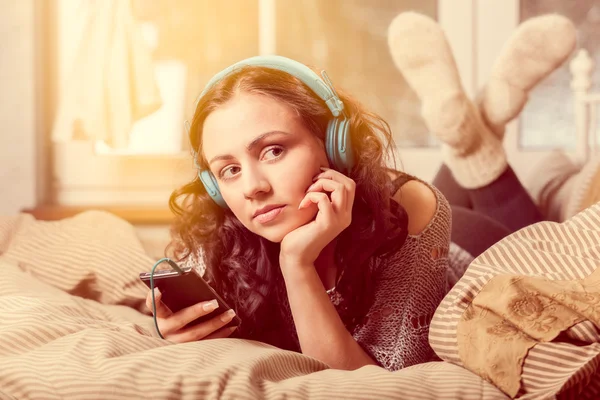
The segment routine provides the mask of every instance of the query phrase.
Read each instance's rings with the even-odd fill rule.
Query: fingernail
[[[158,287],[156,287],[153,289],[154,293],[155,296],[159,296],[161,293]]]
[[[308,187],[307,192],[308,192],[312,189],[314,188],[315,184],[312,184]]]
[[[210,302],[203,305],[203,309],[206,311],[211,311],[216,309],[217,307],[218,309],[218,302],[215,300],[210,301]]]
[[[235,315],[235,313],[233,310],[229,310],[221,316],[221,320],[224,322],[227,322],[232,320]]]
[[[330,168],[323,167],[320,167],[320,168],[322,171],[326,171]]]

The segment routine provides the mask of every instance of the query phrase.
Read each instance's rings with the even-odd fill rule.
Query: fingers
[[[167,332],[175,332],[181,329],[191,322],[202,316],[209,314],[218,308],[218,304],[216,300],[211,300],[213,301],[202,302],[183,309],[175,313],[162,322],[161,332],[163,329]]]
[[[333,169],[327,168],[321,168],[322,172],[313,178],[313,182],[319,179],[328,179],[337,181],[342,183],[350,189],[354,187],[356,183],[352,179],[341,173]]]
[[[331,181],[336,182],[341,185],[347,192],[347,201],[351,204],[353,204],[356,188],[356,183],[350,178],[346,176],[339,172],[332,169],[320,168],[323,172],[314,177],[312,181],[318,182],[322,181],[326,182],[327,180]],[[331,185],[328,187],[332,187]]]
[[[327,221],[332,221],[334,217],[334,211],[331,202],[329,198],[325,193],[321,192],[310,192],[305,195],[303,200],[299,203],[299,209],[307,207],[311,204],[317,204],[319,211],[317,215],[317,221],[320,215]]]
[[[347,208],[348,202],[348,191],[346,187],[342,184],[338,182],[328,179],[319,179],[308,188],[307,192],[320,192],[322,191],[331,192],[331,201],[333,205],[334,210],[338,212]]]
[[[234,327],[232,327],[222,328],[217,331],[212,333],[204,338],[204,340],[216,339],[229,337],[237,328],[235,325]]]
[[[156,287],[154,293],[154,299],[156,306],[156,316],[160,331],[164,337],[168,340],[180,343],[199,340],[205,338],[222,338],[230,336],[237,328],[222,328],[226,325],[235,317],[235,312],[231,310],[216,316],[208,320],[188,328],[183,328],[187,325],[200,317],[210,314],[218,308],[218,304],[216,300],[202,302],[173,313],[162,303],[161,299],[162,295]],[[146,305],[151,312],[152,310],[152,291],[149,291],[146,300]]]
[[[161,302],[162,295],[156,286],[154,289],[154,298],[156,309],[156,318],[165,318],[171,315],[171,311]],[[146,305],[150,312],[153,312],[152,301],[152,291],[149,291],[146,300]]]
[[[347,212],[352,208],[356,187],[355,182],[346,176],[332,169],[320,168],[323,172],[319,174],[313,179],[314,183],[307,190],[308,193],[315,192],[327,192],[331,193],[331,201],[334,212],[339,214],[342,212]],[[301,207],[307,204],[305,203],[301,203]]]
[[[235,313],[232,309],[208,320],[188,328],[184,329],[179,332],[169,335],[167,339],[175,342],[180,343],[200,340],[208,337],[212,334],[219,337],[224,333],[216,333],[231,321],[235,315]],[[228,336],[234,331],[232,330],[226,335]],[[230,328],[222,329],[226,331]]]

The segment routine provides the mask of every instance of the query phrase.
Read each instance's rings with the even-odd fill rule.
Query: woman
[[[454,224],[461,227],[451,245],[451,208],[443,194],[435,187],[386,167],[386,159],[394,148],[388,124],[347,94],[338,91],[347,123],[354,159],[347,171],[337,165],[327,143],[331,121],[337,118],[330,103],[298,77],[266,64],[236,67],[213,80],[199,99],[189,133],[200,176],[171,196],[171,206],[178,216],[172,250],[177,260],[206,268],[205,277],[243,321],[235,335],[304,353],[338,369],[355,369],[372,363],[393,370],[431,360],[435,356],[428,343],[428,327],[434,311],[448,290],[448,263],[464,268],[470,260],[493,242],[523,225],[542,219],[507,163],[500,143],[482,123],[474,106],[461,109],[474,122],[470,129],[474,144],[465,152],[460,141],[445,141],[455,160],[442,169],[436,181],[454,199],[468,200],[454,208]],[[161,303],[156,292],[158,326],[166,339],[179,342],[230,336],[234,330],[224,327],[234,315],[217,315],[210,321],[187,329],[184,325],[215,309],[209,302],[171,314]],[[487,201],[507,189],[519,199],[509,207],[523,211],[520,219],[508,228],[493,218],[506,203],[498,200],[492,208]],[[494,173],[476,177],[476,185],[458,184],[473,173],[473,168],[458,168],[491,153],[499,155]],[[211,197],[200,177],[208,173],[215,179],[221,198]],[[472,238],[462,234],[481,227],[484,240],[472,246]],[[483,215],[474,210],[482,204],[487,214]]]
[[[384,161],[385,152],[392,148],[391,134],[386,123],[345,94],[340,95],[348,121],[355,162],[349,177],[331,168],[325,144],[325,133],[333,116],[325,102],[296,77],[280,70],[250,66],[227,75],[200,97],[190,129],[190,138],[200,170],[210,170],[229,209],[222,209],[208,194],[199,178],[172,195],[172,204],[181,216],[175,230],[180,238],[174,250],[179,260],[200,255],[206,267],[206,278],[235,310],[243,322],[237,335],[304,352],[336,368],[352,369],[368,364],[382,363],[375,354],[386,355],[390,367],[397,368],[431,358],[426,325],[445,292],[446,255],[449,243],[449,212],[447,203],[438,192],[420,183],[409,207],[416,211],[410,221],[403,207],[389,199],[397,192]],[[389,304],[391,295],[404,304],[413,296],[408,286],[422,274],[435,274],[427,301],[409,310],[415,317],[404,320],[405,307],[400,307],[390,315],[367,312],[371,308],[380,310]],[[361,344],[352,336],[375,337],[381,328],[377,320],[397,319],[397,329],[415,331],[384,343]],[[160,321],[164,337],[175,341],[197,339],[212,333],[214,325],[207,323],[192,329],[187,337],[171,326],[168,318]],[[439,256],[416,267],[420,251],[431,254],[430,248],[440,250]],[[433,229],[422,232],[434,215],[438,220]],[[187,205],[180,209],[176,200],[189,194]],[[402,357],[390,357],[389,350],[401,347]],[[407,279],[398,286],[390,283],[403,276]],[[215,336],[224,336],[232,332],[218,330]],[[419,247],[423,235],[429,247]],[[215,319],[219,327],[230,321]]]

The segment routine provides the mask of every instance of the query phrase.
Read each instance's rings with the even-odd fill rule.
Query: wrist
[[[293,255],[287,255],[283,253],[280,253],[279,258],[280,267],[288,269],[305,269],[310,267],[314,268],[314,262],[312,262],[308,259],[299,256]]]
[[[306,261],[290,258],[280,258],[280,268],[285,279],[304,280],[310,278],[311,273],[316,273],[316,270],[314,264]]]

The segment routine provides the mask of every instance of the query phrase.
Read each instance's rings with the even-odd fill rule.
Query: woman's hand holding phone
[[[235,317],[235,313],[232,309],[205,321],[189,327],[185,326],[200,317],[211,313],[219,307],[216,300],[198,303],[173,313],[162,303],[160,291],[155,287],[156,318],[158,326],[163,337],[171,342],[182,343],[207,339],[225,338],[229,336],[235,331],[236,327],[231,327],[223,328]],[[149,290],[146,300],[146,305],[152,313],[152,292]]]

